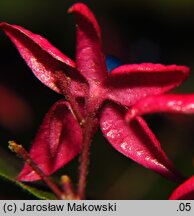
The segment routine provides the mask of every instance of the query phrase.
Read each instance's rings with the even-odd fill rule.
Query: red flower
[[[77,19],[76,63],[63,54],[49,43],[46,39],[27,30],[19,26],[1,23],[0,26],[11,39],[28,65],[39,80],[52,89],[57,92],[65,95],[69,103],[64,99],[56,103],[47,114],[31,148],[30,155],[48,176],[49,175],[64,165],[77,155],[82,147],[82,139],[84,136],[84,131],[79,125],[83,125],[88,118],[99,123],[102,131],[104,135],[114,148],[126,156],[146,167],[153,170],[170,179],[177,180],[179,175],[163,151],[158,141],[145,122],[140,116],[128,125],[125,122],[124,117],[128,109],[146,96],[160,95],[168,91],[182,83],[189,74],[189,70],[187,67],[174,65],[166,66],[159,64],[146,63],[142,64],[123,65],[114,69],[108,74],[101,45],[101,37],[100,28],[92,12],[83,3],[77,3],[70,8],[69,12],[75,12]],[[39,179],[35,172],[26,164],[24,168],[20,174],[19,179],[25,181],[31,181]]]
[[[126,119],[128,123],[130,121],[137,116],[149,113],[165,112],[172,113],[178,113],[189,114],[194,113],[194,94],[184,94],[186,95],[180,94],[163,94],[165,95],[150,96],[143,99],[138,102],[133,106],[131,107],[126,116]]]
[[[172,200],[193,200],[194,198],[194,176],[192,176],[187,180],[174,190],[169,199]]]

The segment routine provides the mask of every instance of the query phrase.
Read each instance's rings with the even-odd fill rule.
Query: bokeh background
[[[104,1],[94,0],[85,0],[84,2],[92,9],[98,20],[102,30],[104,52],[119,57],[124,63],[159,62],[165,64],[173,64],[186,65],[191,68],[191,75],[187,81],[173,92],[186,93],[194,92],[194,0],[108,0]],[[24,163],[8,150],[8,140],[14,140],[24,145],[26,149],[29,149],[37,130],[50,106],[61,97],[46,87],[37,80],[4,33],[0,31],[0,169],[10,169],[14,174],[18,172]],[[133,162],[113,149],[102,136],[100,130],[96,135],[91,150],[91,159],[87,191],[88,199],[167,199],[177,184],[171,182]],[[67,8],[77,1],[69,0],[28,0],[0,0],[0,21],[4,21],[22,26],[45,37],[54,45],[67,55],[74,59],[75,53],[75,16],[67,14]],[[194,174],[194,115],[187,116],[165,114],[159,115],[146,116],[147,121],[160,141],[167,154],[182,173],[188,177]],[[2,179],[0,179],[0,199],[33,199],[34,197]],[[61,174],[69,174],[76,184],[78,173],[78,160],[77,158],[54,175],[57,180]]]

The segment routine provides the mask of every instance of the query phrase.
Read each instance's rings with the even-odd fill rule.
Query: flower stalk
[[[85,199],[85,191],[87,180],[87,176],[88,172],[89,162],[90,148],[93,136],[96,130],[98,125],[97,123],[97,119],[89,117],[88,117],[84,124],[82,125],[83,135],[83,145],[80,157],[79,177],[78,188],[78,194],[81,199]]]
[[[53,181],[47,176],[44,173],[36,163],[35,163],[27,152],[22,145],[20,145],[13,141],[9,141],[9,146],[10,150],[17,154],[20,157],[27,163],[28,163],[30,167],[34,170],[48,186],[54,193],[58,199],[64,199],[67,195],[63,193]]]
[[[63,71],[56,71],[55,74],[56,72],[57,83],[61,91],[65,96],[67,101],[68,101],[71,106],[72,110],[71,110],[73,114],[76,118],[80,124],[82,124],[84,117],[80,111],[80,109],[77,102],[76,101],[74,95],[71,93],[70,88],[71,78],[67,77],[64,73]]]

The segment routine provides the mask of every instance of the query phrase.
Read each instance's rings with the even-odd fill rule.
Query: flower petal
[[[139,100],[147,96],[152,95],[157,95],[162,93],[168,91],[177,86],[184,81],[189,74],[189,67],[172,65],[166,66],[160,64],[144,63],[143,64],[139,64],[125,65],[118,67],[111,72],[109,76],[110,80],[109,84],[112,90],[109,93],[109,99],[127,106],[131,106]]]
[[[75,12],[76,14],[78,26],[77,24],[77,38],[76,57],[76,61],[77,67],[81,74],[87,79],[89,83],[94,82],[102,82],[107,76],[108,75],[105,62],[105,58],[102,51],[101,44],[101,37],[100,28],[98,24],[94,15],[86,5],[82,3],[75,3],[69,10],[69,12]]]
[[[185,95],[179,94],[166,94],[162,95],[155,96],[145,97],[147,98],[141,100],[134,105],[128,112],[126,116],[126,120],[129,121],[139,115],[142,115],[147,113],[164,112],[181,113],[185,114],[189,114],[194,113],[194,94],[189,94]]]
[[[177,188],[174,191],[171,195],[169,199],[172,200],[194,200],[194,176],[191,177]]]
[[[182,179],[175,169],[171,162],[167,157],[161,147],[159,142],[154,135],[145,122],[142,118],[138,117],[128,125],[124,122],[124,115],[126,111],[117,105],[106,105],[102,110],[100,120],[101,129],[104,135],[108,140],[114,148],[129,158],[142,165],[172,180],[178,181]]]
[[[51,108],[47,114],[43,122],[33,143],[32,147],[30,151],[30,155],[32,158],[39,166],[46,175],[50,175],[51,174],[66,164],[76,156],[80,151],[82,143],[82,132],[80,127],[76,120],[73,116],[70,110],[69,104],[64,100],[62,100],[55,103]],[[40,178],[26,163],[17,180],[24,181],[32,181],[40,179]]]
[[[23,58],[31,69],[35,75],[40,81],[53,90],[59,93],[63,93],[58,86],[57,79],[55,76],[55,71],[62,71],[71,78],[71,86],[72,91],[79,96],[85,96],[85,91],[84,93],[85,87],[84,79],[78,72],[75,68],[75,64],[73,61],[63,54],[46,40],[46,39],[39,35],[33,33],[27,30],[22,27],[16,25],[12,25],[5,23],[0,23],[0,26],[5,32],[13,42]]]

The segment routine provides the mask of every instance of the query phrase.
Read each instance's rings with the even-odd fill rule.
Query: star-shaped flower
[[[35,34],[19,26],[5,23],[1,23],[0,26],[10,38],[17,48],[21,55],[38,79],[53,90],[64,95],[67,98],[55,103],[46,116],[33,143],[30,154],[33,159],[48,176],[67,163],[72,159],[82,150],[84,141],[87,138],[85,130],[89,130],[92,135],[99,123],[103,134],[114,148],[129,158],[146,167],[170,179],[177,180],[180,176],[165,154],[156,138],[146,123],[141,117],[137,117],[129,125],[125,122],[124,117],[128,109],[136,103],[147,96],[160,95],[168,91],[182,83],[189,74],[189,70],[187,67],[174,65],[166,66],[159,64],[146,63],[140,64],[122,65],[112,70],[110,74],[108,73],[103,52],[102,52],[100,28],[92,12],[83,3],[77,3],[70,8],[69,13],[76,13],[77,23],[76,63],[63,54],[40,35]],[[19,180],[26,181],[31,181],[39,179],[39,176],[26,164],[19,176]],[[87,141],[90,142],[91,136]]]

